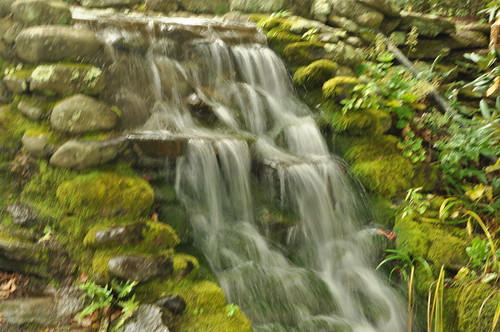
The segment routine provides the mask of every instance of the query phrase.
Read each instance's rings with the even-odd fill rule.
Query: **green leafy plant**
[[[408,158],[414,163],[420,163],[426,160],[426,151],[422,144],[424,139],[416,137],[414,131],[410,131],[405,136],[404,140],[400,141],[399,146],[403,151],[403,155]]]
[[[231,303],[231,304],[226,305],[226,308],[225,306],[227,316],[230,317],[234,316],[240,310],[239,306]]]
[[[110,283],[103,286],[97,284],[93,281],[88,280],[80,285],[80,289],[85,293],[87,305],[76,317],[77,321],[81,324],[83,319],[87,316],[92,314],[98,310],[101,317],[101,331],[107,331],[110,323],[110,315],[113,309],[121,310],[121,316],[117,323],[112,327],[111,331],[117,331],[125,322],[135,312],[139,305],[139,302],[135,300],[135,294],[132,294],[137,282],[133,281],[120,282],[114,279]]]
[[[376,269],[378,269],[390,262],[395,262],[396,266],[392,269],[390,273],[390,278],[394,272],[399,273],[403,280],[407,281],[410,280],[410,275],[412,267],[415,267],[418,262],[431,274],[431,270],[429,264],[424,258],[420,257],[412,257],[407,253],[401,250],[393,249],[387,249],[386,251],[388,254],[384,260],[378,265]]]
[[[408,190],[405,200],[406,204],[403,205],[401,214],[401,218],[411,217],[424,214],[431,206],[431,200],[434,196],[430,194],[425,194],[421,193],[422,187],[412,188]]]

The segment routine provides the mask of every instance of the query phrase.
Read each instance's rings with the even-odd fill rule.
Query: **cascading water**
[[[176,181],[177,194],[189,211],[195,243],[205,255],[230,301],[239,305],[251,320],[255,331],[360,331],[399,332],[406,330],[403,307],[391,290],[374,271],[370,257],[370,242],[362,228],[363,205],[353,189],[343,163],[331,155],[323,138],[308,109],[295,96],[284,64],[270,49],[257,43],[229,45],[211,25],[224,25],[213,21],[201,32],[195,29],[192,21],[160,21],[146,24],[139,38],[146,46],[140,49],[118,47],[117,40],[133,39],[132,32],[108,23],[93,26],[99,36],[107,43],[110,56],[107,74],[119,81],[121,89],[110,89],[107,98],[124,110],[124,126],[131,128],[141,125],[143,130],[190,135],[186,153],[177,160]],[[280,211],[293,216],[296,223],[286,228],[286,236],[278,241],[261,222],[262,212],[270,209]],[[203,119],[192,115],[184,100],[193,92],[212,112],[209,125],[204,125]],[[179,38],[175,28],[184,24],[190,38]],[[74,13],[82,22],[90,19],[81,13]],[[93,21],[104,22],[94,17]]]

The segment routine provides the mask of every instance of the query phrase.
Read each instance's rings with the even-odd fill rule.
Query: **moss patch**
[[[466,285],[460,295],[458,306],[458,326],[460,331],[475,332],[491,331],[491,328],[495,311],[500,300],[500,291],[487,284],[479,283]]]
[[[322,114],[324,121],[331,125],[336,132],[349,134],[354,136],[377,135],[381,135],[391,127],[391,118],[388,113],[380,110],[372,109],[367,110],[363,110],[345,113],[339,112],[322,112]]]
[[[324,43],[315,42],[313,41],[300,41],[291,43],[284,47],[283,54],[286,60],[294,66],[303,66],[308,65],[314,61],[322,58],[325,52],[324,49]]]
[[[294,82],[298,85],[302,85],[309,89],[318,88],[322,86],[324,82],[334,76],[338,67],[338,64],[330,60],[326,59],[323,59],[312,62],[310,65],[303,67],[299,68],[295,73],[293,77]]]
[[[350,91],[350,89],[360,82],[356,77],[343,76],[339,76],[329,80],[325,82],[322,89],[324,98],[327,99],[343,99],[347,96]]]
[[[125,176],[115,173],[95,171],[91,173],[79,176],[69,181],[62,183],[57,190],[56,195],[63,206],[72,211],[81,214],[81,210],[94,211],[98,214],[103,215],[111,215],[117,213],[125,213],[132,216],[138,216],[149,210],[153,202],[154,194],[148,183],[135,176]]]

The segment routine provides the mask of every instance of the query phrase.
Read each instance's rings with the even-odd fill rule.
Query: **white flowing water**
[[[230,46],[215,34],[173,42],[173,37],[148,34],[149,46],[142,52],[125,52],[117,50],[113,43],[118,37],[130,37],[126,31],[108,27],[96,31],[107,44],[111,59],[108,74],[120,81],[120,92],[108,93],[109,100],[124,109],[124,126],[133,127],[140,123],[144,130],[161,130],[192,135],[186,153],[177,160],[176,189],[190,216],[196,245],[203,252],[224,290],[229,301],[238,304],[251,320],[255,331],[401,332],[406,330],[404,307],[392,290],[374,270],[369,240],[358,235],[363,231],[362,210],[364,206],[352,186],[343,163],[331,155],[310,110],[296,98],[284,63],[268,48],[258,44],[238,44]],[[282,241],[275,240],[267,227],[262,226],[261,210],[269,206],[293,216],[297,223],[286,228],[286,235]],[[193,92],[213,111],[209,126],[191,114],[184,100]]]

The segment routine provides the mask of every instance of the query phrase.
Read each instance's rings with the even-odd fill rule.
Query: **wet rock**
[[[68,3],[56,0],[18,0],[13,3],[11,8],[14,19],[19,22],[27,26],[50,24],[72,24],[72,17]]]
[[[131,225],[112,227],[106,229],[96,230],[91,230],[86,236],[84,242],[86,245],[90,244],[94,246],[122,245],[138,244],[143,238],[142,233],[146,226],[142,223],[137,223]]]
[[[399,17],[401,9],[397,5],[394,0],[355,0],[377,10],[390,17]]]
[[[166,13],[177,11],[179,8],[179,4],[177,1],[163,0],[146,0],[145,3],[147,9],[149,10],[156,11],[160,11]]]
[[[121,7],[131,7],[138,4],[140,0],[82,0],[81,5],[85,7],[96,8]]]
[[[433,15],[429,15],[403,11],[401,12],[402,20],[399,29],[409,31],[415,26],[418,30],[418,34],[426,37],[433,38],[440,34],[449,34],[455,32],[456,28],[454,23],[452,21]],[[438,55],[437,53],[434,57]]]
[[[127,148],[127,142],[121,139],[109,139],[111,140],[95,141],[78,141],[72,140],[65,143],[53,154],[50,160],[50,164],[55,167],[80,170],[95,166],[102,165],[115,159]]]
[[[60,25],[48,25],[46,26],[40,26],[32,27],[22,30],[16,38],[15,43],[15,48],[18,55],[22,60],[33,63],[42,62],[56,62],[61,60],[88,61],[95,57],[96,53],[101,49],[101,43],[91,31]]]
[[[190,12],[199,13],[214,13],[219,10],[228,9],[228,0],[215,0],[211,1],[203,0],[180,0],[179,2],[182,9]]]
[[[40,65],[35,68],[30,77],[30,91],[39,92],[48,95],[69,95],[79,93],[90,95],[97,95],[104,89],[105,83],[102,71],[98,68],[91,65],[73,64],[65,63],[60,64]]]
[[[196,93],[192,93],[192,94],[188,96],[187,101],[186,103],[189,109],[193,114],[199,118],[206,120],[207,120],[214,117],[214,114],[212,108],[203,101]]]
[[[127,52],[132,52],[141,54],[145,54],[149,48],[149,44],[147,40],[144,36],[139,33],[135,34],[128,34],[121,36],[112,42],[115,49]]]
[[[174,295],[173,295],[158,299],[156,302],[156,304],[167,309],[174,314],[179,315],[183,313],[185,311],[186,307],[186,303],[182,297]]]
[[[160,307],[156,305],[149,305],[140,305],[136,312],[134,314],[127,322],[123,327],[118,330],[120,332],[143,332],[147,331],[164,332],[169,332],[169,329],[163,320],[163,315],[162,311]]]
[[[385,16],[379,11],[365,5],[361,3],[349,0],[332,0],[332,8],[333,12],[340,16],[345,17],[354,21],[360,25],[363,26],[376,29],[379,28]]]
[[[38,219],[38,215],[35,211],[33,207],[27,204],[23,203],[16,203],[7,206],[6,211],[11,215],[13,223],[23,226],[25,226],[36,223]]]
[[[52,128],[62,132],[75,133],[81,133],[102,130],[108,130],[116,127],[118,120],[118,110],[111,107],[105,103],[88,96],[79,94],[67,98],[59,102],[54,108],[51,115],[50,120]]]
[[[36,158],[43,158],[48,157],[54,153],[57,148],[49,143],[48,134],[40,133],[32,133],[28,132],[23,135],[22,142],[25,151],[33,157]]]
[[[468,30],[481,32],[484,34],[489,35],[491,31],[491,25],[487,23],[470,23],[468,24],[457,24],[457,29],[460,30]]]
[[[285,0],[229,0],[229,7],[231,11],[240,11],[246,13],[270,13],[278,11],[283,10],[287,4]]]
[[[41,276],[46,276],[47,274],[44,267],[42,266],[43,262],[41,258],[44,251],[40,247],[36,246],[31,239],[21,234],[15,234],[10,231],[0,228],[0,270],[30,274]]]
[[[147,281],[155,277],[162,276],[170,276],[173,272],[173,264],[171,259],[167,257],[145,257],[133,255],[125,255],[112,258],[108,261],[108,268],[111,275],[115,277],[141,282]]]
[[[24,298],[0,301],[0,314],[4,322],[10,324],[17,325],[38,324],[42,326],[58,326],[61,322],[69,321],[78,312],[83,309],[83,303],[80,297],[75,296],[53,297],[46,297]]]

